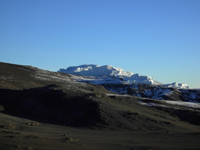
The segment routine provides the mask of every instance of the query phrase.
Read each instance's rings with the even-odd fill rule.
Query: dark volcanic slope
[[[32,68],[32,67],[16,65],[12,64],[0,63],[0,86],[1,88],[12,89],[20,89],[24,88],[37,87],[46,85],[48,83],[43,82],[39,80],[34,80],[33,76],[36,72],[36,68]]]
[[[181,106],[173,108],[173,106],[164,108],[156,107],[154,108],[140,105],[137,100],[143,100],[138,97],[128,96],[130,97],[106,95],[111,92],[109,92],[101,86],[97,86],[85,83],[80,83],[72,80],[69,75],[60,73],[47,71],[28,66],[12,65],[13,64],[0,63],[0,103],[4,108],[6,113],[8,113],[36,120],[38,121],[77,127],[104,129],[111,129],[142,130],[163,130],[168,131],[175,130],[182,131],[186,130],[191,131],[200,131],[199,124],[199,110],[187,109]],[[191,115],[194,118],[191,120]]]
[[[87,91],[94,91],[100,88],[94,88],[97,86],[93,86],[73,81],[70,77],[71,76],[66,74],[55,72],[51,72],[46,70],[42,70],[31,66],[26,66],[18,65],[3,63],[0,62],[0,88],[11,89],[24,89],[41,87],[46,86],[53,84],[57,85],[62,86],[62,89],[75,90],[79,90],[83,89]]]

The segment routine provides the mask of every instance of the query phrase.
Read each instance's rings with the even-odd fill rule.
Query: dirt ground
[[[3,150],[58,150],[56,149],[65,150],[129,150],[167,150],[171,149],[176,150],[195,150],[200,149],[200,132],[194,132],[188,131],[182,132],[176,131],[172,132],[160,131],[144,131],[110,130],[105,129],[103,130],[94,130],[86,129],[74,128],[63,126],[47,124],[42,123],[22,118],[15,117],[4,113],[0,113],[0,149]]]

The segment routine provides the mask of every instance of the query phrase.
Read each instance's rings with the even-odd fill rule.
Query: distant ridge
[[[111,83],[115,83],[119,84],[119,82],[123,84],[144,84],[157,85],[161,85],[165,87],[173,87],[178,88],[189,89],[189,87],[187,84],[174,82],[175,83],[167,84],[163,84],[153,79],[152,77],[148,76],[144,76],[139,74],[135,74],[129,71],[125,71],[121,68],[117,68],[110,65],[106,65],[102,66],[91,64],[84,64],[86,65],[74,66],[69,67],[66,69],[60,69],[58,72],[66,73],[69,74],[85,76],[97,76],[96,81],[93,77],[91,80],[91,77],[86,77],[83,79],[82,80],[90,82],[94,84],[98,84],[107,83],[108,81]],[[81,81],[81,79],[77,79],[80,81]],[[112,78],[109,77],[114,77],[114,79]],[[106,75],[107,77],[107,78],[105,77]],[[121,81],[118,80],[121,79]]]

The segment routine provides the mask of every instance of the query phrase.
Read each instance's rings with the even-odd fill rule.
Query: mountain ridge
[[[108,78],[113,77],[113,79],[114,79],[112,83],[115,83],[115,79],[117,84],[119,83],[118,79],[122,80],[121,81],[121,84],[144,84],[157,85],[161,85],[165,87],[173,87],[178,88],[189,89],[189,87],[187,84],[183,83],[179,83],[175,82],[168,84],[163,84],[153,79],[152,77],[138,74],[138,73],[135,74],[129,71],[125,71],[121,68],[117,68],[110,65],[105,65],[101,66],[92,64],[84,64],[86,65],[74,66],[69,67],[66,69],[61,69],[57,72],[61,72],[69,74],[77,75],[86,76],[84,80],[93,83],[94,80],[94,78],[92,82],[90,79],[91,79],[90,76],[95,76],[99,78],[95,81],[96,85],[99,79],[100,83],[100,84],[105,81],[106,84]],[[100,77],[105,76],[102,78]]]

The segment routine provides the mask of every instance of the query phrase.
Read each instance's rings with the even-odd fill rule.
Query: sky
[[[43,69],[53,71],[57,71],[61,68],[65,68],[84,64],[111,65],[129,71],[143,75],[147,75],[164,84],[173,82],[186,83],[192,88],[200,88],[200,0],[0,0],[0,61],[2,62],[34,66]]]

